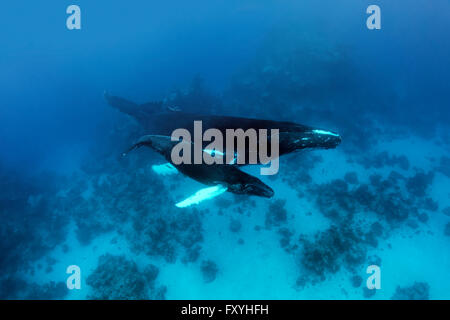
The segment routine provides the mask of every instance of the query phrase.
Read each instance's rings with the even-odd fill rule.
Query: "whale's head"
[[[281,132],[279,136],[280,154],[288,153],[299,149],[314,148],[325,149],[329,149],[336,148],[342,141],[341,137],[338,133],[330,131],[317,128],[312,128],[308,127],[301,131]]]
[[[247,175],[245,180],[228,185],[228,191],[236,194],[249,195],[271,198],[274,194],[274,190],[257,178],[249,175]]]
[[[335,148],[340,144],[342,140],[340,135],[338,133],[326,130],[320,129],[312,129],[311,131],[307,132],[307,134],[306,138],[309,138],[311,146],[317,148],[321,148],[328,149]]]

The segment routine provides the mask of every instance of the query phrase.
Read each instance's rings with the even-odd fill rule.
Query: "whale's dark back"
[[[194,121],[201,121],[202,129],[203,132],[211,128],[218,129],[224,137],[227,129],[241,129],[245,131],[249,129],[267,129],[267,138],[271,140],[271,129],[278,129],[280,134],[279,139],[279,155],[287,154],[301,149],[312,148],[335,148],[340,142],[340,138],[337,134],[324,136],[313,132],[326,132],[312,127],[291,122],[228,116],[198,114],[179,111],[174,111],[164,107],[162,102],[154,102],[141,105],[132,102],[122,98],[111,96],[104,94],[108,103],[122,112],[130,115],[138,121],[144,129],[146,134],[157,135],[171,136],[174,130],[179,129],[185,129],[189,131],[193,141],[194,137]],[[267,150],[271,155],[271,143],[268,143]],[[207,146],[210,142],[204,142],[203,147]],[[248,159],[248,153],[245,158]]]
[[[278,129],[282,132],[304,132],[312,129],[311,127],[291,122],[283,121],[265,120],[239,117],[215,115],[208,115],[191,113],[180,111],[172,111],[164,108],[162,102],[153,102],[140,105],[120,97],[112,96],[105,94],[105,98],[109,104],[120,111],[129,115],[136,119],[145,129],[148,134],[166,135],[170,136],[175,129],[182,128],[187,129],[193,136],[194,121],[202,121],[202,129],[206,130],[211,128],[215,128],[219,130],[224,134],[226,129],[241,129],[246,130],[251,128],[256,129]]]
[[[248,129],[279,129],[280,132],[303,132],[311,129],[309,127],[289,122],[284,122],[237,117],[210,115],[203,115],[181,112],[163,112],[153,114],[138,120],[145,128],[146,130],[161,134],[170,135],[175,129],[182,128],[187,129],[193,136],[194,130],[194,121],[202,121],[202,127],[203,131],[212,128],[218,129],[225,135],[226,129],[243,129],[244,131]]]

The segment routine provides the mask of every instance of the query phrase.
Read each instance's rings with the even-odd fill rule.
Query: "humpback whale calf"
[[[202,121],[203,130],[214,128],[220,130],[224,136],[227,129],[241,129],[245,131],[249,129],[279,129],[279,156],[298,150],[312,148],[317,148],[328,149],[337,147],[341,141],[340,135],[334,132],[291,122],[283,121],[266,120],[238,117],[199,114],[184,112],[176,108],[168,108],[164,106],[163,102],[151,102],[140,105],[122,98],[111,95],[105,92],[104,96],[108,104],[122,112],[131,116],[144,128],[147,134],[170,136],[175,129],[184,128],[189,131],[192,136],[194,135],[194,121]],[[268,140],[271,138],[269,133]]]
[[[203,189],[187,199],[177,204],[178,207],[183,207],[198,203],[202,201],[216,196],[226,191],[237,194],[246,195],[252,195],[270,198],[274,195],[274,191],[259,179],[242,171],[236,166],[232,165],[204,164],[174,164],[171,158],[171,151],[176,144],[185,143],[189,145],[188,147],[193,147],[192,142],[180,141],[172,141],[170,136],[152,135],[147,135],[142,137],[123,154],[125,157],[130,151],[144,146],[152,149],[160,154],[175,168],[183,174],[203,184],[210,186],[210,188]]]

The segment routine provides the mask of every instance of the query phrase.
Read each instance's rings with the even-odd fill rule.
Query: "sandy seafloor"
[[[45,283],[49,281],[66,281],[65,267],[72,264],[78,265],[82,272],[82,289],[70,291],[65,299],[86,299],[92,289],[85,282],[86,277],[97,267],[97,258],[103,254],[123,255],[136,262],[138,266],[152,263],[161,270],[156,282],[167,286],[166,299],[364,299],[362,287],[354,288],[349,279],[356,274],[363,278],[363,287],[367,276],[365,269],[368,263],[362,265],[355,273],[342,268],[336,273],[327,275],[326,280],[300,288],[295,285],[299,270],[295,255],[288,254],[279,246],[279,237],[273,230],[262,228],[256,232],[255,225],[264,226],[265,205],[266,199],[254,199],[257,203],[250,216],[238,214],[230,209],[222,209],[223,214],[219,215],[214,199],[201,203],[198,208],[209,208],[210,212],[203,219],[204,238],[201,254],[216,262],[219,270],[214,281],[207,283],[203,280],[199,261],[187,264],[181,262],[169,263],[161,258],[133,254],[123,236],[112,231],[96,237],[89,245],[81,245],[76,238],[74,223],[70,228],[66,243],[70,250],[65,254],[60,245],[48,255],[56,260],[50,273],[43,268],[28,278],[31,282]],[[450,221],[450,217],[439,211],[429,214],[429,219],[416,230],[404,225],[391,231],[385,239],[379,239],[378,248],[368,249],[368,255],[375,254],[381,258],[381,287],[372,298],[390,299],[398,286],[407,288],[417,281],[429,283],[429,299],[448,299],[450,290],[450,251],[446,249],[450,244],[450,237],[444,235],[444,226]],[[324,217],[313,202],[306,198],[298,198],[295,191],[278,178],[274,181],[264,177],[263,181],[269,183],[275,191],[275,199],[285,199],[289,226],[298,234],[312,234],[329,226],[331,222]],[[408,171],[397,170],[406,175],[411,175],[415,166],[426,171],[434,169],[436,160],[445,154],[445,150],[433,141],[412,137],[408,139],[379,142],[375,149],[388,152],[392,155],[406,155],[411,165]],[[356,171],[361,182],[367,179],[369,175],[376,172],[386,177],[392,169],[389,165],[379,169],[366,169],[355,163],[349,163],[345,153],[338,148],[334,150],[303,151],[320,155],[324,158],[311,172],[313,183],[324,183],[343,177],[347,171]],[[428,194],[443,208],[450,206],[449,192],[450,178],[437,171]],[[177,187],[172,192],[179,197],[202,186],[184,177],[166,177],[165,184],[176,181]],[[237,233],[229,230],[229,221],[234,215],[238,215],[243,227]],[[362,211],[363,220],[376,221],[376,215]],[[290,155],[282,158],[279,171],[283,173],[283,165],[291,160]],[[258,167],[247,167],[245,171],[257,173]],[[227,193],[220,197],[234,199]],[[298,170],[302,170],[302,165],[298,162]],[[89,198],[89,189],[84,196]],[[243,245],[237,242],[243,238]],[[156,174],[150,170],[147,174]]]

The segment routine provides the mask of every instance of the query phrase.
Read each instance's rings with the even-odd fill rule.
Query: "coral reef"
[[[230,231],[234,233],[239,232],[241,229],[242,225],[240,221],[236,219],[231,219],[229,227]]]
[[[363,278],[361,276],[355,275],[351,277],[351,283],[354,288],[356,288],[360,287],[363,281]]]
[[[309,189],[311,195],[316,196],[316,202],[319,208],[324,215],[336,221],[344,219],[352,219],[355,213],[360,211],[369,212],[373,212],[383,219],[391,225],[398,225],[398,223],[404,221],[409,217],[415,217],[422,222],[426,222],[428,218],[424,212],[419,213],[419,208],[424,210],[435,211],[438,209],[436,202],[430,198],[426,197],[428,187],[432,181],[433,175],[429,174],[418,173],[409,179],[400,178],[396,173],[392,172],[385,180],[379,175],[374,174],[370,176],[370,184],[363,183],[350,186],[345,180],[334,180],[326,184],[311,186]],[[404,187],[409,192],[406,196],[402,190]]]
[[[347,172],[344,177],[344,181],[349,184],[357,184],[358,182],[358,177],[356,172]]]
[[[437,169],[439,171],[448,177],[450,177],[450,157],[444,156],[442,156],[440,160],[440,163]]]
[[[218,268],[216,263],[210,260],[204,260],[206,261],[202,261],[201,267],[201,271],[203,275],[203,278],[206,283],[209,283],[215,280],[218,272]]]
[[[130,233],[126,235],[130,242],[133,249],[137,252],[143,252],[150,256],[162,256],[169,262],[175,262],[178,254],[184,253],[182,260],[185,262],[194,262],[198,258],[200,249],[200,244],[203,240],[201,217],[203,213],[195,209],[191,209],[180,211],[166,206],[164,211],[157,212],[151,211],[134,216],[132,224],[134,232]]]
[[[278,199],[270,203],[268,210],[266,211],[265,224],[266,228],[270,228],[274,226],[279,226],[287,221],[287,212],[285,208],[285,206],[286,200],[282,200]]]
[[[425,173],[421,171],[419,171],[412,177],[408,179],[407,178],[406,186],[409,192],[413,195],[417,197],[423,197],[427,194],[427,190],[429,186],[430,186],[432,182],[434,177],[434,173],[432,172]]]
[[[336,273],[342,265],[351,270],[365,261],[367,247],[364,243],[364,239],[361,230],[353,226],[345,225],[340,226],[332,226],[327,230],[317,233],[312,240],[303,237],[299,240],[303,245],[298,260],[300,266],[303,272],[307,274],[302,277],[313,278],[312,282],[323,281],[327,276]]]
[[[450,207],[447,207],[442,210],[442,211],[446,216],[450,216]]]
[[[376,295],[376,289],[369,289],[365,286],[364,288],[363,286],[363,297],[367,299],[369,299]]]
[[[293,231],[289,230],[288,228],[283,227],[279,228],[278,233],[280,236],[280,246],[288,252],[292,252],[298,248],[298,244],[292,244],[291,239],[292,241],[292,236],[294,235]]]
[[[449,236],[450,236],[450,222],[448,223],[447,223],[444,229],[444,235]]]
[[[396,290],[394,294],[391,298],[393,300],[428,300],[429,298],[429,291],[430,287],[428,283],[422,282],[414,282],[414,284],[410,286],[406,287],[403,287],[397,286]]]
[[[345,175],[344,180],[336,179],[328,183],[310,185],[307,189],[308,195],[314,199],[321,213],[335,223],[328,230],[317,232],[312,239],[302,236],[300,240],[303,246],[298,252],[301,275],[296,284],[304,285],[311,282],[323,281],[326,277],[335,273],[342,267],[352,270],[364,263],[380,265],[382,260],[376,255],[367,257],[368,248],[374,248],[378,246],[378,238],[384,236],[386,227],[397,228],[405,223],[410,226],[418,228],[417,222],[426,223],[429,218],[428,212],[435,212],[438,208],[437,203],[427,196],[429,187],[433,180],[433,172],[425,173],[419,170],[411,178],[406,178],[393,170],[386,179],[377,174],[370,175],[369,183],[359,182],[356,175],[349,173]],[[392,158],[382,155],[379,159],[383,167],[387,162],[393,164],[402,163],[406,171],[405,161],[401,158]],[[284,231],[281,245],[284,249],[289,243],[288,233]],[[377,216],[377,221],[367,224],[360,221],[369,220],[367,215]],[[371,291],[363,291],[364,297],[370,297],[375,293]],[[356,282],[356,278],[351,281]]]
[[[308,153],[296,153],[290,154],[285,157],[286,161],[284,165],[284,170],[280,172],[283,182],[289,185],[293,189],[298,191],[298,195],[300,198],[304,191],[304,187],[312,183],[312,178],[309,172],[314,169],[319,163],[323,161],[323,158],[311,152]],[[298,164],[301,163],[301,170],[298,170]]]
[[[89,296],[90,299],[115,300],[137,300],[150,299],[161,300],[165,298],[166,287],[156,287],[155,280],[158,274],[158,270],[155,266],[150,265],[140,271],[134,261],[128,260],[123,256],[114,256],[110,254],[106,254],[99,257],[98,265],[96,269],[90,274],[86,280],[87,284],[93,288]]]
[[[15,276],[10,276],[0,280],[0,299],[15,300],[60,300],[65,298],[68,293],[67,285],[63,282],[59,282],[57,283],[53,281],[43,284],[31,283]]]
[[[0,168],[0,211],[0,239],[0,252],[0,269],[3,274],[12,274],[18,271],[33,271],[33,262],[42,257],[65,240],[69,218],[65,209],[61,204],[59,197],[55,196],[56,191],[60,186],[61,180],[53,175],[43,174],[37,177],[26,177],[19,174],[10,174]],[[44,187],[38,187],[43,180],[47,180]]]
[[[107,175],[103,174],[95,175],[90,177],[89,185],[90,195],[82,199],[82,192],[83,188],[78,185],[74,186],[69,193],[70,197],[81,198],[72,209],[72,215],[77,227],[77,236],[82,244],[87,244],[95,237],[102,233],[125,226],[128,221],[134,216],[161,207],[167,199],[164,185],[157,176],[150,174],[150,168],[144,165],[143,169],[135,171],[129,170],[128,172],[125,168],[117,167],[117,172]],[[149,196],[153,193],[162,195],[157,197]],[[86,182],[80,181],[80,185]]]
[[[368,156],[364,156],[361,161],[363,165],[366,169],[371,168],[378,168],[376,169],[382,168],[386,166],[397,166],[403,170],[409,170],[410,166],[409,161],[407,157],[403,155],[399,156],[394,155],[390,155],[386,150],[382,152]]]

